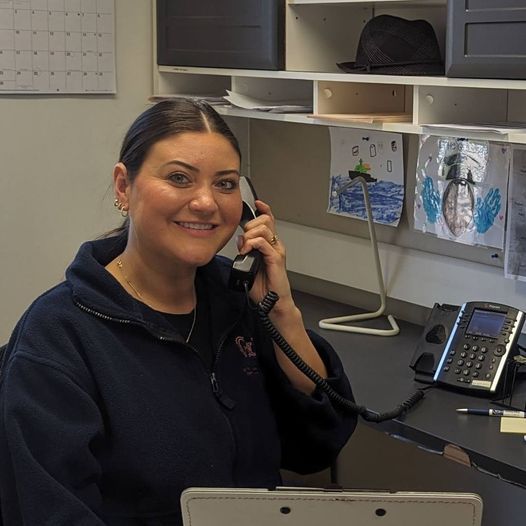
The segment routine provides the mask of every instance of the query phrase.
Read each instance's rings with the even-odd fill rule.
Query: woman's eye
[[[226,179],[225,180],[221,180],[218,182],[218,186],[223,190],[229,191],[234,190],[238,187],[238,182],[234,180]]]
[[[174,173],[169,175],[169,179],[176,184],[180,185],[184,185],[188,183],[189,179],[185,174],[181,173]]]

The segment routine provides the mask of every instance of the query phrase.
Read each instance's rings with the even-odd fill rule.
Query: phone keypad
[[[448,343],[447,355],[441,358],[440,367],[435,377],[438,382],[452,386],[462,387],[486,393],[495,392],[495,385],[500,383],[499,375],[505,375],[507,369],[502,361],[510,359],[517,349],[511,345],[519,335],[524,322],[524,313],[507,306],[496,307],[492,304],[481,302],[472,302],[464,305],[460,311],[452,337]],[[480,323],[480,317],[471,329],[474,314],[478,311],[491,311],[505,314],[500,318],[502,325],[498,332],[494,331],[492,337],[479,334],[466,334],[468,327],[475,333],[478,329],[476,323]],[[488,325],[488,333],[492,332],[491,325]]]
[[[465,343],[461,344],[460,351],[452,350],[448,353],[448,357],[442,370],[445,373],[449,373],[448,377],[455,376],[458,383],[470,384],[474,379],[492,381],[501,357],[506,353],[506,346],[501,344],[495,346],[481,345],[473,345],[469,342],[475,338],[468,336],[464,336]],[[488,342],[489,345],[494,342]]]

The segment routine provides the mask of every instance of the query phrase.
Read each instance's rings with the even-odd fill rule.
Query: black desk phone
[[[460,306],[435,304],[410,365],[415,371],[415,379],[429,383],[435,382],[439,385],[465,391],[475,395],[505,395],[510,386],[509,370],[514,356],[518,354],[518,341],[525,319],[524,313],[516,308],[494,302],[468,302]]]

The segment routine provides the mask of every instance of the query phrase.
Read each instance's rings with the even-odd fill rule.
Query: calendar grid
[[[0,0],[0,94],[46,93],[53,94],[116,93],[115,64],[115,39],[114,0]]]

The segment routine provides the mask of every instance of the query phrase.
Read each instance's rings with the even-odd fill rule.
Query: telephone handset
[[[525,319],[525,314],[516,308],[493,302],[468,302],[460,306],[435,304],[410,366],[416,371],[415,379],[422,381],[432,381],[440,385],[476,395],[494,396],[507,394],[511,388],[509,369],[513,362],[513,358],[518,352],[518,342]]]
[[[262,263],[262,255],[258,250],[253,250],[245,255],[238,254],[233,262],[229,280],[229,288],[240,291],[250,290]],[[247,222],[259,216],[255,203],[257,196],[253,186],[248,178],[241,176],[239,182],[243,206],[240,226],[244,227]]]

